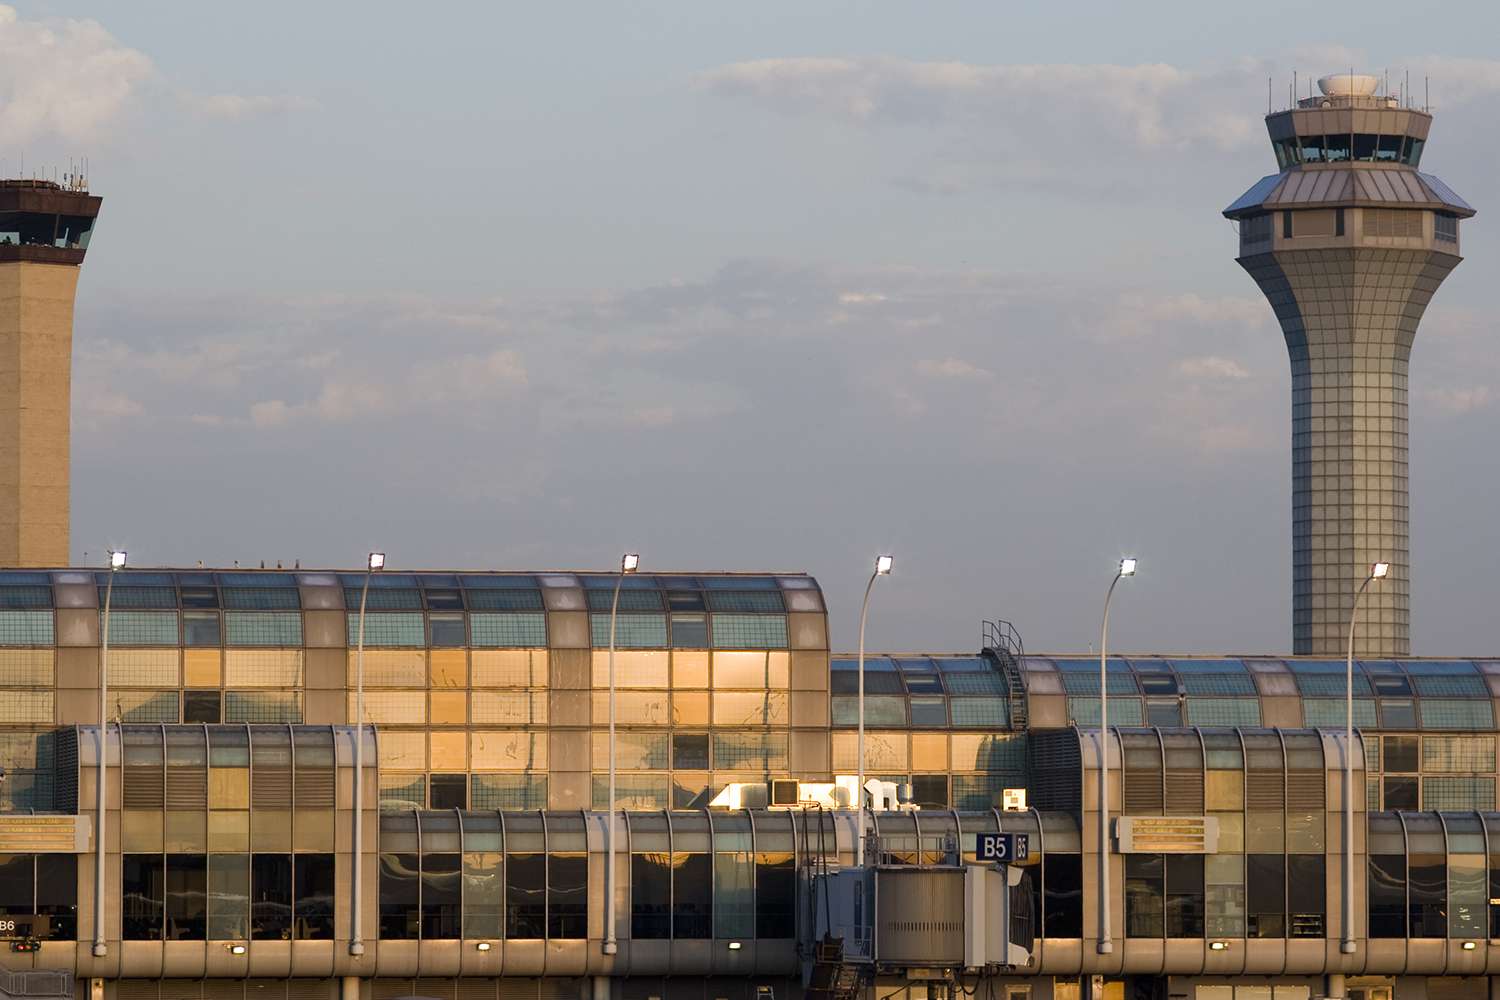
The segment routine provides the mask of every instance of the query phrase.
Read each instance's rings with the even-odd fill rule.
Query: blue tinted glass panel
[[[757,732],[741,732],[727,733],[719,732],[712,735],[713,755],[713,766],[718,769],[785,770],[787,762],[787,735],[783,733]]]
[[[302,615],[296,612],[225,612],[226,644],[230,646],[302,646]]]
[[[778,615],[748,615],[719,613],[711,617],[711,633],[713,649],[741,649],[786,648],[788,644],[786,616]]]
[[[224,718],[225,723],[299,723],[303,721],[300,693],[292,691],[268,691],[262,692],[240,691],[225,691]]]
[[[661,591],[652,590],[626,590],[622,589],[619,594],[618,610],[623,611],[660,611],[663,607]],[[608,612],[612,608],[615,592],[611,589],[586,591],[590,610]]]
[[[1382,699],[1380,703],[1380,715],[1382,727],[1393,729],[1417,729],[1417,721],[1414,701],[1408,699]]]
[[[1304,725],[1310,728],[1339,728],[1345,726],[1347,719],[1346,703],[1343,699],[1321,698],[1303,700]],[[1356,698],[1353,707],[1355,728],[1373,728],[1377,727],[1375,701],[1369,698]]]
[[[534,577],[523,575],[488,575],[466,574],[459,577],[460,582],[465,589],[535,589],[537,585]]]
[[[1463,198],[1459,196],[1444,182],[1432,174],[1419,172],[1419,175],[1429,188],[1450,206],[1472,211],[1472,207]]]
[[[671,617],[671,638],[673,648],[708,649],[708,632],[706,615],[699,613],[673,613]]]
[[[0,608],[18,609],[31,608],[52,608],[53,594],[50,586],[0,586]]]
[[[583,588],[613,591],[618,581],[621,590],[640,589],[658,589],[658,585],[654,577],[648,575],[630,574],[589,574],[578,576]]]
[[[1413,678],[1417,694],[1423,696],[1450,697],[1488,697],[1489,693],[1487,685],[1483,678],[1476,675],[1456,676],[1417,676]]]
[[[294,588],[226,588],[222,590],[223,606],[230,609],[261,610],[295,610],[300,608],[300,598],[298,590]]]
[[[948,676],[946,682],[949,693],[957,695],[991,695],[1006,696],[1009,692],[1008,686],[1001,675],[992,671],[987,673],[975,673],[955,674]]]
[[[912,697],[910,701],[911,723],[912,727],[946,727],[949,723],[946,702],[942,697]]]
[[[1097,695],[1099,691],[1099,678],[1096,672],[1091,674],[1085,673],[1067,673],[1061,675],[1065,692],[1072,694]],[[1127,674],[1118,674],[1110,673],[1108,677],[1108,690],[1111,695],[1134,695],[1139,693],[1134,678]]]
[[[409,574],[388,574],[381,572],[375,572],[368,575],[370,589],[402,588],[411,589],[418,587],[417,577]],[[345,573],[338,575],[339,583],[346,589],[361,590],[366,580],[366,573]]]
[[[1372,674],[1369,679],[1376,693],[1382,695],[1389,695],[1408,696],[1414,693],[1411,681],[1406,675],[1382,674]]]
[[[110,608],[176,608],[178,604],[176,589],[169,587],[123,586],[117,584],[109,595]],[[103,608],[108,587],[99,587],[98,592],[98,606]]]
[[[907,692],[900,677],[893,673],[872,672],[867,670],[864,676],[866,694],[902,694]],[[835,694],[857,694],[860,675],[856,672],[841,671],[830,676],[831,692]]]
[[[1346,696],[1349,678],[1346,672],[1342,672],[1338,675],[1324,674],[1298,674],[1295,679],[1300,693],[1305,696],[1318,697]],[[1372,693],[1370,682],[1366,676],[1357,673],[1352,678],[1353,692],[1356,697],[1367,696]]]
[[[365,598],[364,606],[367,612],[373,610],[420,610],[422,606],[421,592],[411,588],[399,588],[377,589],[372,587]],[[345,607],[352,611],[356,611],[361,607],[362,588],[345,588]]]
[[[1472,661],[1420,661],[1410,660],[1405,662],[1406,671],[1413,675],[1464,675],[1476,673],[1477,669]]]
[[[884,696],[872,696],[867,693],[865,700],[865,726],[901,726],[906,724],[906,699],[902,697]],[[833,724],[841,726],[859,726],[858,696],[846,696],[836,696],[832,698],[832,710]]]
[[[1142,726],[1143,714],[1142,701],[1138,698],[1123,698],[1117,699],[1112,697],[1109,702],[1110,726]],[[1098,697],[1069,697],[1068,708],[1070,720],[1081,726],[1098,726],[1100,722],[1100,703]]]
[[[982,657],[934,657],[933,661],[943,673],[989,672],[993,669],[989,661]]]
[[[872,655],[866,655],[864,663],[866,673],[881,671],[889,672],[895,671],[894,661],[887,657]],[[858,657],[838,657],[830,661],[832,671],[858,671]]]
[[[901,672],[922,674],[936,672],[937,666],[933,659],[926,657],[917,658],[899,658],[894,661]]]
[[[364,642],[365,646],[422,647],[426,645],[424,615],[416,613],[367,612],[364,616]],[[350,613],[346,615],[348,630],[347,644],[351,648],[357,645],[359,638],[359,625],[361,616],[357,613]]]
[[[668,646],[666,616],[662,613],[651,614],[621,613],[616,615],[615,644],[617,648],[664,648]],[[607,613],[593,613],[591,617],[592,641],[595,648],[608,648],[610,641],[610,629],[611,615]]]
[[[1179,674],[1198,673],[1209,673],[1213,674],[1228,673],[1244,673],[1247,669],[1242,661],[1235,659],[1205,659],[1183,660],[1179,659],[1170,661]]]
[[[547,803],[547,779],[545,775],[520,774],[486,774],[476,773],[471,776],[471,807],[475,809],[514,811],[545,809]]]
[[[1357,665],[1366,672],[1372,674],[1400,674],[1404,673],[1400,664],[1394,661],[1382,660],[1384,661],[1357,661]]]
[[[1129,659],[1129,665],[1136,674],[1154,674],[1171,673],[1171,668],[1169,662],[1164,660],[1151,660]]]
[[[712,591],[708,594],[710,610],[717,611],[757,613],[780,613],[786,610],[780,591],[768,591],[748,592]]]
[[[1007,700],[1002,698],[974,698],[952,698],[951,703],[952,724],[956,727],[999,728],[1008,728],[1010,723],[1008,704]]]
[[[1255,696],[1257,692],[1252,679],[1246,672],[1239,674],[1188,674],[1181,677],[1184,692],[1191,695]]]
[[[225,587],[271,587],[296,588],[297,582],[294,575],[288,573],[261,572],[257,573],[217,573],[220,586]]]
[[[174,646],[178,644],[178,615],[176,611],[111,611],[109,617],[109,640],[111,644],[139,646]],[[101,636],[103,624],[103,614],[101,610]]]
[[[1053,659],[1054,664],[1062,671],[1077,672],[1087,672],[1091,671],[1097,674],[1100,666],[1099,659],[1095,657],[1091,659]],[[1117,672],[1130,673],[1129,667],[1124,659],[1109,658],[1107,671],[1111,673]]]
[[[190,647],[216,647],[221,645],[222,640],[219,614],[215,611],[188,611],[183,614],[183,645]]]
[[[1282,178],[1282,174],[1272,174],[1262,178],[1223,211],[1230,213],[1246,211],[1260,206],[1270,195]]]
[[[541,592],[537,590],[499,589],[471,590],[466,593],[468,607],[472,610],[514,610],[521,611],[534,610],[541,611],[544,606]]]
[[[54,645],[54,617],[52,611],[18,610],[0,611],[0,645],[14,646],[21,645]]]
[[[547,645],[546,615],[542,613],[470,613],[471,642],[474,647],[487,648],[501,648],[542,647]]]
[[[1286,660],[1285,662],[1292,672],[1299,674],[1344,674],[1348,671],[1346,661],[1319,660]]]
[[[52,582],[50,574],[43,572],[10,571],[8,572],[0,572],[0,587],[17,586],[41,586],[50,588]]]
[[[918,674],[904,673],[903,677],[908,691],[913,694],[928,694],[939,695],[944,693],[943,683],[937,674]]]
[[[115,584],[117,589],[123,586],[144,586],[173,588],[175,580],[171,574],[133,571],[119,571],[115,577]],[[98,572],[94,574],[96,583],[101,587],[107,584],[110,576],[110,572]]]
[[[767,577],[736,577],[703,577],[699,579],[704,589],[709,590],[766,590],[779,591],[780,587],[775,578]]]
[[[1191,726],[1228,726],[1259,727],[1261,723],[1260,702],[1254,698],[1210,698],[1190,698],[1185,701],[1187,724]]]
[[[1425,698],[1419,701],[1422,728],[1427,729],[1438,729],[1461,730],[1494,728],[1493,703],[1487,698],[1480,700],[1452,700]]]

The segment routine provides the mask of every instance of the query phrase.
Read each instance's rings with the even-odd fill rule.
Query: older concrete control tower
[[[51,182],[28,180],[0,181],[0,567],[69,566],[70,460],[70,399],[73,309],[77,278],[101,200],[76,186],[63,187]]]
[[[1354,595],[1375,561],[1390,562],[1390,578],[1365,594],[1357,652],[1368,657],[1409,653],[1408,361],[1416,330],[1430,298],[1460,260],[1459,221],[1476,213],[1437,177],[1419,170],[1432,116],[1377,93],[1380,81],[1374,76],[1343,74],[1320,79],[1321,94],[1265,119],[1281,172],[1264,177],[1223,212],[1240,226],[1239,264],[1256,280],[1280,322],[1291,359],[1293,419],[1293,652],[1343,656]]]

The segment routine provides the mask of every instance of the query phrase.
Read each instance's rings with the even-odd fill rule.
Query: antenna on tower
[[[1430,77],[1424,75],[1424,112],[1430,114]]]

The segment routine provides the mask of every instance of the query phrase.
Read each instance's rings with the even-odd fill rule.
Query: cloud
[[[1212,379],[1244,379],[1250,377],[1250,372],[1239,363],[1231,359],[1214,356],[1206,356],[1185,359],[1177,363],[1174,370],[1177,374],[1191,378]]]
[[[13,6],[0,5],[0,134],[11,147],[43,138],[95,143],[122,116],[140,86],[154,74],[152,61],[145,55],[120,43],[97,21],[90,19],[23,19]]]
[[[1244,103],[1215,100],[1214,94],[1243,89],[1246,79],[1263,78],[1261,67],[1248,61],[1213,71],[1193,71],[1162,63],[1125,66],[1106,64],[974,64],[958,62],[926,62],[874,56],[850,58],[793,57],[765,59],[728,64],[699,75],[698,86],[720,96],[749,100],[788,114],[822,114],[861,124],[934,124],[951,121],[1001,123],[1011,135],[1026,135],[1031,143],[1042,143],[1049,134],[1085,133],[1091,146],[1117,139],[1153,151],[1209,146],[1227,151],[1261,139],[1262,129],[1257,115],[1227,111]]]
[[[198,94],[183,91],[178,98],[186,109],[202,117],[230,121],[317,109],[317,102],[309,98],[293,95],[270,96],[266,95],[245,95],[229,93],[211,94]]]
[[[1489,387],[1483,385],[1465,388],[1446,388],[1429,390],[1425,395],[1440,409],[1451,414],[1465,414],[1487,408],[1493,401]]]
[[[918,362],[917,369],[923,375],[936,378],[961,379],[987,379],[993,377],[993,373],[963,360],[955,358],[948,358],[940,360],[926,359]]]

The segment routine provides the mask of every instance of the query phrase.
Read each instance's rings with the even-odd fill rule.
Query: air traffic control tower
[[[1439,179],[1419,170],[1432,116],[1379,93],[1375,76],[1342,74],[1318,80],[1321,93],[1265,118],[1280,172],[1262,178],[1223,212],[1239,228],[1239,263],[1254,278],[1278,317],[1290,356],[1292,385],[1293,528],[1293,651],[1343,657],[1354,597],[1375,562],[1389,562],[1391,575],[1364,595],[1356,653],[1366,657],[1400,656],[1409,653],[1408,361],[1417,327],[1433,293],[1460,260],[1459,223],[1476,212]]]
[[[0,569],[69,565],[70,467],[70,401],[73,309],[78,274],[101,201],[77,184],[64,187],[52,182],[33,180],[0,180]]]

